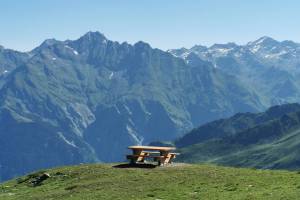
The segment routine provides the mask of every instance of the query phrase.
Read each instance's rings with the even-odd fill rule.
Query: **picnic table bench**
[[[174,158],[180,154],[172,152],[173,151],[177,148],[173,147],[169,147],[149,146],[129,146],[128,148],[132,150],[133,153],[130,155],[126,155],[127,159],[129,159],[132,164],[139,163],[143,163],[145,162],[145,158],[153,158],[153,160],[158,162],[158,165],[163,165],[171,163]]]

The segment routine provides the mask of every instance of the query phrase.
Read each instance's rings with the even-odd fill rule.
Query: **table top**
[[[151,146],[130,146],[127,148],[132,149],[147,150],[152,150],[165,151],[169,151],[177,149],[174,147],[167,147]]]

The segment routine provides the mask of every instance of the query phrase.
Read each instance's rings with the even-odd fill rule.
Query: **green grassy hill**
[[[23,199],[21,200],[50,199],[70,199],[74,200],[111,199],[157,199],[219,199],[270,199],[274,200],[279,199],[299,199],[300,193],[300,173],[296,172],[247,169],[232,168],[209,165],[199,165],[177,164],[174,166],[150,168],[117,168],[110,164],[94,164],[88,165],[70,166],[48,170],[31,174],[5,183],[0,185],[0,199],[3,200]],[[31,182],[40,174],[45,172],[49,173],[51,177],[43,181],[40,186],[32,186]]]

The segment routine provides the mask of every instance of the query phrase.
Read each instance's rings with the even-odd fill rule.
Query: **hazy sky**
[[[254,40],[262,36],[267,35],[279,40],[292,40],[300,42],[300,0],[294,0],[105,0],[0,0],[0,45],[9,48],[25,51],[34,48],[47,38],[55,38],[61,40],[76,39],[88,31],[100,31],[109,39],[121,42],[125,41],[132,43],[142,40],[151,44],[151,46],[163,49],[186,47],[190,47],[196,44],[210,45],[214,43],[224,43],[232,41],[241,44]]]

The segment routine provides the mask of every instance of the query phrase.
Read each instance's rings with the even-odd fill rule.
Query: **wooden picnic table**
[[[149,146],[130,146],[127,148],[132,150],[132,155],[127,155],[127,160],[128,158],[131,162],[132,163],[143,163],[145,162],[145,158],[152,158],[155,160],[153,161],[158,161],[158,165],[163,165],[171,163],[178,153],[171,152],[173,151],[177,148],[173,147],[169,147]]]

